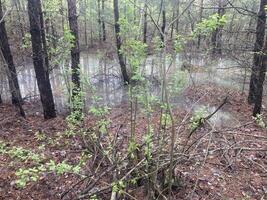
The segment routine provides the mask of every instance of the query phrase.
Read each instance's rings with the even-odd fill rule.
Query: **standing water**
[[[81,69],[82,79],[89,80],[90,84],[95,88],[95,95],[101,97],[100,103],[111,107],[119,105],[128,100],[128,89],[123,85],[118,64],[115,60],[107,59],[95,54],[91,54],[87,52],[81,52]],[[188,82],[187,80],[187,85],[208,83],[209,84],[217,84],[223,86],[242,88],[242,84],[236,80],[240,80],[240,69],[231,67],[235,64],[230,60],[220,59],[215,62],[210,62],[207,64],[208,59],[202,58],[196,58],[191,61],[192,69],[186,71]],[[67,63],[62,63],[60,67],[52,70],[50,77],[56,108],[58,113],[65,111],[68,104],[68,99],[66,83],[66,72],[69,67]],[[22,67],[18,67],[18,77],[22,95],[25,100],[32,100],[38,98],[38,89],[32,62]],[[155,82],[160,83],[160,66],[158,66],[159,58],[150,55],[146,60],[141,70],[143,75],[146,77],[154,78]],[[184,59],[180,56],[178,56],[173,64],[167,63],[168,69],[168,73],[172,74],[180,70],[181,66],[184,62]],[[182,96],[178,96],[172,103],[188,108],[192,105]],[[4,100],[9,99],[8,86],[7,81],[4,81],[2,85],[2,95]],[[91,103],[92,90],[86,92],[85,99],[85,107],[89,108],[92,102]],[[154,84],[152,93],[156,96],[160,96],[159,84]],[[218,116],[216,117],[224,120],[232,119],[229,113],[220,112],[222,117]],[[214,108],[209,108],[206,110],[211,110]]]

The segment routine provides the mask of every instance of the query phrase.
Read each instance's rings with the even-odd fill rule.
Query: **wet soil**
[[[222,112],[231,114],[231,123],[225,120],[218,126],[213,126],[211,120],[207,122],[193,134],[190,142],[201,141],[190,150],[191,159],[178,165],[176,169],[176,176],[180,179],[181,187],[173,191],[174,199],[267,199],[267,133],[266,129],[259,127],[251,117],[251,107],[246,102],[246,95],[235,90],[214,85],[202,85],[195,87],[188,87],[184,92],[185,97],[192,102],[198,102],[198,104],[218,107],[227,95],[229,100],[222,108]],[[6,104],[0,105],[0,141],[4,142],[10,146],[19,146],[37,152],[45,153],[47,160],[52,159],[58,162],[65,160],[69,163],[77,163],[80,158],[80,153],[83,148],[83,142],[78,136],[70,137],[63,137],[58,141],[58,134],[63,133],[67,128],[64,115],[51,120],[43,120],[40,111],[40,106],[38,102],[29,102],[24,105],[27,115],[26,119],[19,117],[15,109],[10,105]],[[15,172],[18,168],[32,166],[31,162],[22,163],[4,154],[0,154],[0,199],[47,199],[51,200],[58,199],[75,184],[80,181],[81,177],[71,174],[66,174],[59,176],[52,173],[43,175],[37,182],[30,183],[23,189],[18,188],[15,183],[16,177]],[[126,103],[113,107],[108,117],[112,122],[109,128],[110,134],[115,134],[120,126],[120,134],[122,138],[129,138],[130,129],[129,120],[129,105]],[[140,142],[146,129],[145,118],[141,113],[137,119],[136,137]],[[176,107],[174,111],[175,119],[182,119],[190,110]],[[131,195],[138,199],[144,199],[142,186],[131,191]],[[87,115],[84,123],[87,129],[94,126],[96,120],[93,116]],[[84,185],[79,185],[74,192],[70,192],[64,199],[74,199]],[[159,119],[159,113],[155,112],[152,118],[152,123],[157,126]],[[39,140],[36,136],[36,132],[42,132],[46,135],[46,140]],[[188,134],[186,126],[179,137]],[[42,150],[38,149],[42,144],[46,148]],[[262,119],[266,120],[266,109]],[[111,199],[109,195],[101,199]],[[85,167],[91,166],[88,162]]]

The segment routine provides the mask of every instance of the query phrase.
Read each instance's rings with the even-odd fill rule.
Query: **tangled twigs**
[[[193,134],[200,127],[208,120],[218,112],[228,101],[228,96],[227,96],[220,105],[220,106],[217,107],[214,112],[213,112],[207,116],[203,118],[200,118],[198,123],[198,127],[197,125],[193,130],[192,129],[187,138],[186,144],[185,142],[184,148],[185,148],[183,152],[188,152],[188,151],[196,142],[200,140],[203,136],[202,136],[196,140],[191,144],[186,148],[186,147],[189,141],[189,140]]]
[[[63,199],[70,191],[74,190],[74,188],[83,182],[90,177],[84,177],[84,178],[80,180],[76,183],[71,186],[67,191],[63,192],[60,198]]]
[[[169,199],[178,194],[177,188],[186,190],[185,196],[193,198],[193,195],[199,195],[199,188],[202,189],[201,178],[203,174],[210,169],[211,163],[220,163],[220,170],[227,170],[236,169],[243,155],[247,158],[248,154],[253,154],[257,151],[264,155],[267,150],[262,146],[253,145],[258,141],[265,142],[265,136],[242,132],[243,129],[250,130],[250,125],[254,126],[253,122],[247,122],[235,127],[217,130],[209,121],[228,101],[227,96],[214,111],[201,119],[198,125],[194,130],[188,131],[185,125],[191,123],[189,111],[182,121],[177,122],[176,117],[169,109],[167,113],[173,117],[172,122],[159,134],[155,134],[151,136],[150,141],[153,146],[148,150],[146,140],[137,140],[135,152],[139,152],[133,154],[127,145],[128,137],[121,137],[122,128],[127,128],[126,122],[128,118],[120,118],[120,124],[111,127],[113,131],[108,134],[108,137],[99,137],[98,144],[94,144],[93,138],[87,138],[92,148],[97,148],[96,154],[100,154],[100,156],[96,156],[97,168],[89,169],[89,171],[94,170],[91,177],[88,177],[88,183],[81,184],[77,183],[74,187],[79,186],[74,195],[78,195],[77,199],[83,199],[95,197],[102,199],[112,199],[110,200],[125,198],[135,199],[144,198],[148,191],[150,197],[154,199],[158,198]],[[259,170],[265,171],[266,167],[256,157],[251,160],[249,165],[258,166]],[[188,173],[196,174],[196,178],[192,182],[191,175],[188,180]],[[201,125],[203,127],[196,136],[192,136]],[[179,184],[190,180],[189,187],[185,184]],[[185,168],[190,164],[190,169]],[[190,183],[194,183],[191,189]],[[149,170],[146,166],[150,164]],[[160,144],[158,142],[161,137]],[[187,140],[183,140],[185,136]],[[110,155],[108,159],[106,155]],[[67,192],[75,190],[71,189]],[[137,196],[142,194],[142,197]]]
[[[214,112],[213,112],[209,115],[203,118],[201,118],[199,119],[199,123],[198,123],[199,125],[192,130],[188,136],[189,139],[195,131],[200,127],[208,120],[218,112],[228,101],[228,96],[227,96],[220,105],[216,108]]]
[[[211,132],[210,130],[208,142],[205,155],[204,154],[204,159],[202,164],[200,168],[198,170],[197,174],[199,174],[202,169],[202,167],[203,169],[205,165],[209,154],[209,149],[211,144],[213,129]],[[193,189],[189,195],[190,197],[191,200],[192,198],[192,196],[196,189],[199,181],[199,180],[198,176]]]

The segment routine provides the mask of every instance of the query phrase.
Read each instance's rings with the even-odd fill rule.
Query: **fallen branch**
[[[189,134],[187,138],[186,144],[183,146],[186,147],[189,140],[194,132],[197,132],[195,131],[199,129],[197,128],[199,128],[208,120],[220,110],[228,101],[228,95],[223,101],[219,107],[217,107],[217,108],[214,112],[207,116],[203,118],[200,118],[198,122],[198,126],[193,129]],[[198,141],[203,137],[205,136],[202,136],[196,140],[190,145],[189,146],[184,152],[186,152]]]

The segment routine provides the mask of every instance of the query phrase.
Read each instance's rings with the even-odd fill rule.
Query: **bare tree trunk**
[[[144,20],[143,35],[143,41],[146,45],[147,41],[147,24],[148,26],[147,19],[147,8],[148,4],[147,6],[147,0],[145,0],[144,15]]]
[[[49,77],[49,62],[47,46],[46,37],[45,29],[44,20],[42,9],[41,1],[39,1],[41,0],[37,1],[38,7],[37,7],[39,12],[40,20],[40,26],[41,36],[43,48],[43,53],[45,64],[45,66],[46,76]],[[47,24],[47,28],[49,27]],[[49,22],[49,19],[48,20]]]
[[[161,36],[161,40],[163,45],[165,43],[164,38],[165,40],[164,33],[165,35],[166,21],[166,14],[165,5],[165,1],[163,0],[162,3],[163,4],[162,7],[162,24],[161,29],[162,33],[160,34]]]
[[[97,5],[98,19],[98,25],[99,37],[99,41],[103,40],[102,39],[101,32],[102,27],[101,29],[102,26],[101,21],[101,11],[100,6],[101,8],[100,1],[101,0],[97,0]]]
[[[214,56],[216,54],[221,55],[222,53],[222,29],[223,27],[221,26],[216,28],[212,35],[212,40],[213,50],[212,52]],[[225,5],[223,1],[225,0],[219,0],[219,4],[218,13],[219,17],[222,17],[225,13]]]
[[[80,89],[80,66],[79,68],[80,60],[80,55],[78,31],[77,9],[76,4],[76,0],[68,0],[68,13],[70,30],[74,37],[74,41],[73,46],[71,50],[71,59],[72,77],[72,81],[74,85],[73,92],[73,96],[77,95]]]
[[[106,40],[106,29],[104,17],[105,15],[104,16],[105,12],[105,0],[102,0],[102,11],[101,15],[102,29],[102,35],[104,43]]]
[[[257,82],[259,78],[259,73],[262,67],[262,60],[263,58],[261,53],[263,49],[264,43],[265,32],[266,18],[266,14],[265,7],[267,4],[267,0],[261,0],[260,7],[258,14],[258,17],[256,31],[256,40],[254,48],[254,56],[252,69],[250,83],[249,94],[248,99],[248,103],[251,104],[255,103],[256,97],[256,93],[258,89],[257,86]]]
[[[265,79],[266,68],[267,64],[267,37],[265,41],[265,46],[263,52],[261,65],[257,69],[256,75],[257,73],[256,80],[255,97],[255,103],[253,112],[253,116],[255,117],[259,114],[261,113],[262,106],[263,88],[264,83]]]
[[[42,104],[44,113],[44,119],[48,119],[56,117],[56,114],[54,102],[51,86],[49,78],[49,74],[47,72],[44,59],[44,54],[42,44],[41,20],[41,16],[40,15],[41,11],[39,10],[41,3],[40,5],[40,0],[28,0],[28,10],[30,25],[30,29],[32,45],[33,57],[33,61],[36,77],[39,90]]]
[[[9,86],[10,91],[12,99],[12,103],[18,107],[19,107],[21,115],[25,118],[25,114],[22,108],[22,99],[18,81],[16,69],[14,63],[13,58],[9,44],[4,19],[0,24],[0,49],[2,57],[3,57],[4,65],[7,65],[7,70]],[[3,17],[2,5],[2,1],[0,0],[0,19],[4,18]]]
[[[122,41],[121,42],[120,32],[119,15],[119,11],[118,0],[113,0],[114,10],[115,28],[116,44],[117,48],[117,52],[119,60],[119,62],[121,69],[122,74],[124,82],[126,83],[130,83],[130,79],[128,75],[126,67],[126,63],[125,63],[123,55],[121,51]]]

